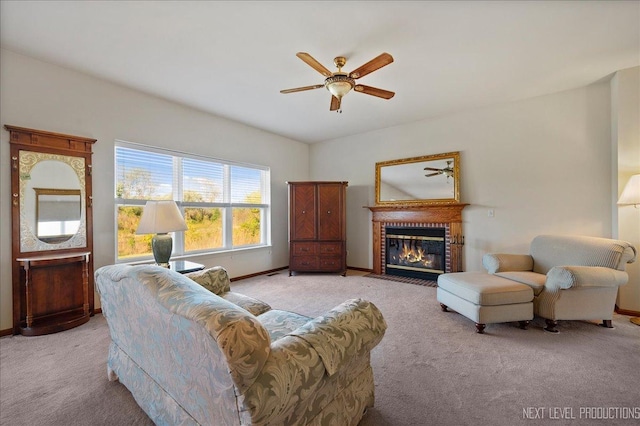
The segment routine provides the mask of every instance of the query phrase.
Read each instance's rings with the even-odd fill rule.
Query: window
[[[180,208],[188,227],[187,231],[174,233],[174,255],[201,253],[249,248],[269,245],[270,199],[270,172],[268,167],[249,165],[185,154],[117,141],[115,149],[115,190],[117,226],[117,259],[129,261],[152,256],[151,235],[139,235],[135,234],[146,200],[175,200]]]

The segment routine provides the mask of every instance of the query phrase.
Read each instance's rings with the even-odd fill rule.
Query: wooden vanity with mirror
[[[53,333],[69,329],[87,322],[94,312],[91,155],[95,139],[5,125],[10,134],[11,153],[12,255],[13,333],[32,336]]]

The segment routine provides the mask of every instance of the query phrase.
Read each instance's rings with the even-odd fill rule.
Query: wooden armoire
[[[346,193],[348,182],[308,181],[306,182],[288,182],[289,188],[289,242],[290,246],[289,275],[293,272],[335,272],[346,276]]]

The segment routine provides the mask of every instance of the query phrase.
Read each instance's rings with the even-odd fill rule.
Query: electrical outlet
[[[488,217],[492,218],[495,217],[495,213],[494,209],[489,209],[487,215],[488,213]]]

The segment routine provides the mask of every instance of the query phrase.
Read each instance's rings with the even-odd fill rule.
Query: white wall
[[[612,146],[614,154],[613,163],[613,209],[613,237],[628,241],[640,251],[640,210],[631,206],[616,206],[615,204],[631,175],[640,173],[640,66],[616,72],[611,81],[611,96],[612,110],[611,114],[612,128]],[[626,269],[629,275],[629,281],[627,285],[620,287],[618,295],[617,306],[624,311],[640,312],[640,259],[634,263],[627,265]]]
[[[611,237],[612,212],[611,201],[610,96],[609,81],[582,88],[478,110],[465,112],[311,145],[311,179],[348,180],[347,225],[348,266],[372,268],[372,251],[370,211],[361,207],[374,204],[375,162],[455,151],[461,151],[461,201],[470,204],[463,211],[463,226],[466,239],[465,251],[465,270],[482,270],[481,259],[485,252],[500,251],[527,253],[532,237],[544,233],[578,234]],[[495,218],[488,218],[487,209],[495,209]],[[380,108],[394,108],[392,99]]]
[[[193,259],[208,266],[225,265],[232,277],[255,273],[288,265],[287,226],[287,180],[308,180],[309,145],[278,136],[94,78],[90,76],[35,60],[6,50],[0,50],[0,73],[0,123],[98,139],[94,146],[93,162],[94,236],[95,268],[115,262],[114,189],[114,139],[146,144],[224,159],[271,166],[272,224],[272,248],[256,249],[241,253],[212,255]],[[0,301],[0,331],[12,328],[10,169],[8,132],[2,128],[0,143]]]

